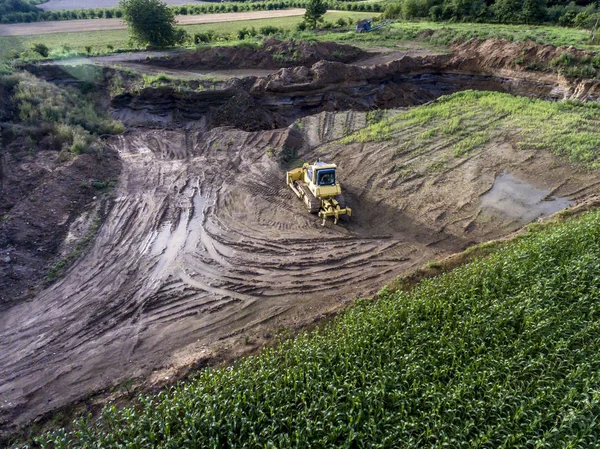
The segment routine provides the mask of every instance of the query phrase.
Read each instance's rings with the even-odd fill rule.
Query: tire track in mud
[[[246,332],[307,323],[327,312],[334,311],[357,296],[372,294],[405,270],[479,242],[504,235],[521,225],[509,216],[483,213],[482,193],[491,191],[501,173],[508,172],[554,194],[585,199],[596,188],[595,174],[577,173],[547,153],[531,155],[495,141],[480,151],[431,171],[432,163],[450,159],[452,140],[411,145],[419,131],[414,126],[395,133],[389,141],[341,145],[336,140],[366,125],[365,113],[325,113],[303,119],[295,126],[303,131],[306,144],[299,156],[305,160],[322,159],[337,162],[346,198],[356,213],[348,224],[323,227],[284,184],[285,173],[276,156],[285,146],[287,129],[251,133],[223,127],[204,133],[188,131],[139,130],[111,141],[124,163],[113,207],[90,252],[71,269],[66,277],[29,302],[15,306],[0,317],[0,351],[4,356],[0,371],[0,427],[27,422],[38,415],[134,377],[146,378],[156,369],[165,369],[184,360],[191,365],[219,342],[241,343],[235,337]],[[412,167],[407,176],[402,169]]]
[[[396,237],[355,234],[351,226],[320,226],[320,220],[306,213],[302,205],[284,185],[284,172],[270,152],[284,144],[283,130],[251,133],[227,129],[216,129],[205,134],[182,131],[140,131],[116,138],[113,143],[124,163],[115,201],[90,253],[70,270],[66,277],[28,303],[15,306],[0,317],[0,352],[5,355],[0,371],[0,396],[4,401],[0,416],[3,426],[25,422],[38,415],[135,376],[147,376],[153,369],[166,366],[172,354],[190,345],[209,344],[282,317],[289,322],[310,322],[316,315],[338,308],[341,301],[374,292],[404,269],[436,253],[425,246]]]

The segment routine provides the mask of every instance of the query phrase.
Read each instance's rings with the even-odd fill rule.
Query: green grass
[[[42,35],[20,36],[0,36],[0,61],[9,59],[14,52],[21,52],[29,50],[34,43],[42,42],[50,48],[51,52],[50,57],[59,57],[80,54],[86,54],[86,47],[91,47],[91,54],[107,54],[119,49],[128,50],[142,49],[129,43],[129,36],[127,30],[110,30],[106,31],[77,32],[69,33],[57,33]],[[294,30],[297,24],[302,21],[302,16],[271,19],[262,19],[221,23],[190,25],[181,27],[191,35],[212,30],[218,35],[230,37],[236,35],[238,31],[244,28],[254,27],[258,29],[265,26],[274,26],[288,30]],[[342,12],[330,12],[325,15],[326,20],[334,22],[341,18],[352,17],[355,21],[367,17],[372,17],[374,13]]]
[[[464,41],[474,38],[484,39],[503,38],[513,41],[525,41],[530,40],[542,44],[549,44],[557,46],[572,46],[580,48],[599,50],[600,45],[589,45],[589,32],[584,30],[554,26],[504,25],[500,24],[424,22],[399,22],[374,32],[362,34],[350,33],[329,33],[319,36],[319,39],[361,43],[366,46],[373,45],[395,45],[399,42],[419,40],[438,46],[444,46],[459,41]],[[435,30],[434,34],[426,37],[418,35],[426,30]]]
[[[335,41],[358,45],[364,47],[384,45],[394,47],[403,41],[419,41],[440,48],[457,41],[462,41],[474,38],[486,39],[493,38],[504,38],[514,41],[522,41],[531,40],[537,43],[600,50],[600,45],[589,45],[589,32],[579,29],[554,26],[540,26],[464,23],[410,22],[399,22],[372,33],[356,34],[351,26],[343,30],[330,30],[316,34],[309,31],[298,33],[299,37],[316,39],[326,41]],[[44,42],[53,52],[50,56],[57,57],[69,55],[69,48],[72,54],[86,54],[86,47],[91,47],[91,54],[105,54],[114,51],[108,48],[109,44],[115,49],[132,50],[137,48],[129,44],[129,37],[126,30],[112,30],[78,33],[59,33],[44,35],[22,36],[0,36],[0,61],[8,59],[14,51],[22,52],[30,49],[33,43]],[[213,24],[190,25],[182,27],[191,35],[212,30],[221,35],[234,36],[240,29],[252,27],[258,28],[270,25],[292,31],[302,19],[301,17],[274,18]],[[336,11],[325,14],[325,20],[334,23],[340,18],[352,17],[354,21],[377,16],[375,12],[364,12]],[[426,30],[435,30],[434,35],[424,37],[419,34]]]
[[[138,406],[118,411],[113,405],[103,411],[98,422],[80,419],[70,431],[58,430],[36,440],[44,447],[69,448],[166,447],[247,447],[284,448],[288,447],[507,448],[560,448],[595,447],[600,433],[600,338],[600,211],[527,234],[489,255],[434,279],[424,281],[409,293],[382,290],[376,303],[360,302],[323,332],[302,335],[260,355],[244,359],[231,368],[203,370],[195,379],[153,396],[141,396]]]
[[[431,104],[414,108],[372,125],[343,139],[345,143],[392,140],[396,135],[408,135],[413,128],[419,130],[416,139],[402,142],[406,150],[421,151],[424,138],[440,135],[436,138],[436,145],[449,147],[456,157],[461,157],[481,148],[490,141],[509,137],[521,149],[544,149],[590,169],[600,168],[600,108],[597,103],[555,102],[513,96],[500,93],[467,91],[444,97]]]
[[[124,131],[123,125],[112,120],[103,110],[96,93],[92,92],[86,94],[75,88],[56,85],[37,78],[25,71],[8,75],[0,75],[0,88],[5,89],[11,99],[11,116],[4,124],[2,139],[0,143],[8,144],[13,141],[22,140],[21,151],[37,151],[43,141],[50,142],[56,151],[60,151],[60,157],[66,160],[83,153],[103,154],[105,150],[105,143],[99,136],[105,134],[118,134]]]

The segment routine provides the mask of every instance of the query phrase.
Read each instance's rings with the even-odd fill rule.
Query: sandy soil
[[[45,3],[38,5],[38,7],[44,10],[54,11],[61,10],[86,9],[118,7],[119,3],[119,0],[96,0],[83,2],[76,0],[50,0]],[[201,4],[208,2],[189,0],[164,0],[169,5]]]
[[[59,21],[16,24],[6,24],[0,25],[0,36],[32,35],[69,32],[108,30],[126,29],[126,26],[121,19],[90,19],[88,20],[81,20]],[[290,10],[260,11],[233,13],[177,16],[177,22],[181,25],[187,25],[209,23],[217,23],[258,19],[267,19],[284,17],[299,16],[304,14],[304,9],[288,9]]]

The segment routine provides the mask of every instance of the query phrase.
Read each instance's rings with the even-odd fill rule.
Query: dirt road
[[[58,21],[16,24],[8,24],[0,25],[0,36],[32,35],[58,33],[125,29],[126,26],[121,19],[92,19],[88,20],[80,20]],[[227,22],[260,19],[266,19],[297,16],[304,15],[304,9],[288,9],[290,10],[260,11],[233,13],[177,16],[177,21],[179,25],[185,25]]]

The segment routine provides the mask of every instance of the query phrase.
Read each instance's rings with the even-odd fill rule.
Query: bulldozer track
[[[298,188],[302,191],[303,195],[303,200],[308,210],[312,215],[318,213],[321,207],[321,201],[315,197],[309,189],[307,185],[303,183],[298,183]]]

